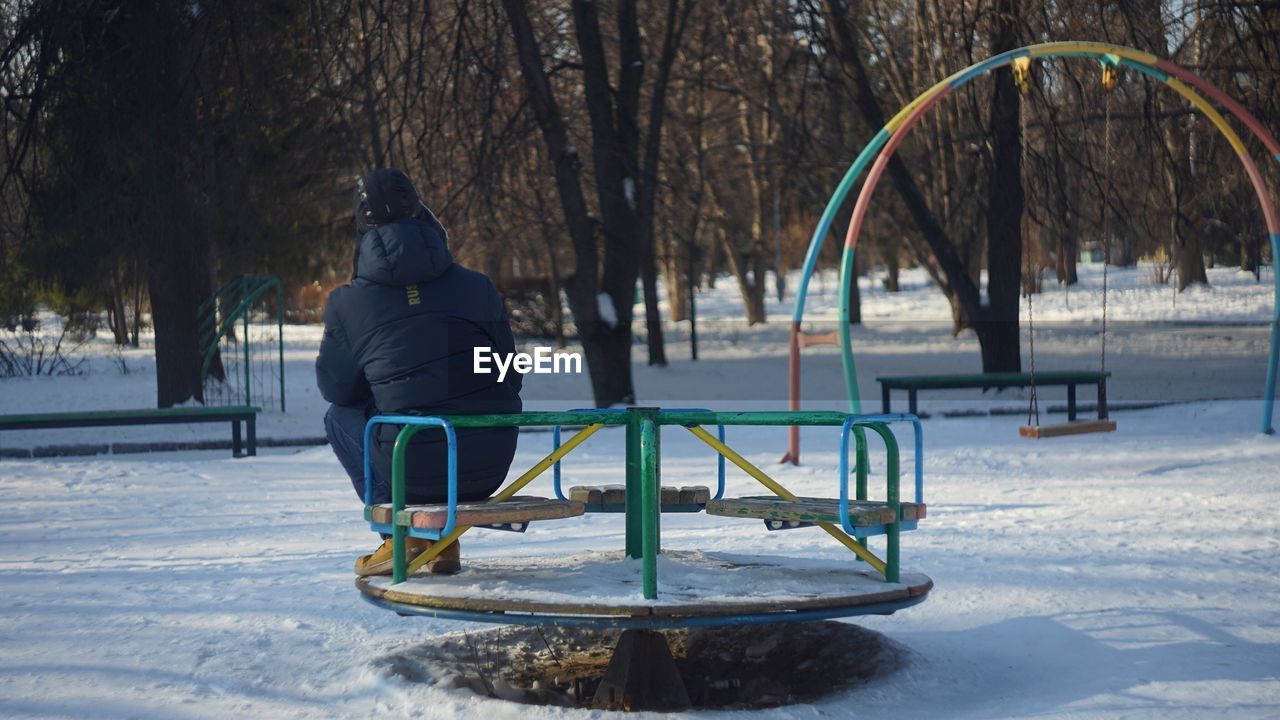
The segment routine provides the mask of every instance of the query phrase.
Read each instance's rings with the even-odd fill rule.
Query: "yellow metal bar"
[[[515,480],[505,488],[489,499],[490,503],[499,502],[509,499],[596,432],[606,426],[602,424],[593,424],[585,427]],[[471,526],[461,526],[435,543],[415,558],[407,567],[407,575],[411,576],[439,554],[468,530]]]
[[[798,501],[798,497],[791,493],[761,470],[700,426],[686,427],[693,434],[750,475],[781,498],[790,501]],[[869,564],[883,575],[886,569],[885,563],[840,529],[829,523],[818,523],[818,526]]]

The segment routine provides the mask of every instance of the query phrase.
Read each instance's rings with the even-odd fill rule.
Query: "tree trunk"
[[[740,253],[732,244],[722,229],[717,232],[731,272],[736,281],[743,300],[746,319],[749,326],[765,321],[764,295],[765,291],[762,268],[764,260],[759,248],[754,242],[750,251]]]
[[[1177,288],[1179,292],[1194,284],[1208,284],[1207,273],[1200,235],[1187,222],[1180,222],[1176,216],[1171,222],[1174,246],[1174,256],[1178,277],[1178,284]]]
[[[1071,286],[1078,283],[1078,250],[1076,246],[1076,239],[1069,227],[1067,231],[1057,232],[1057,241],[1056,276],[1059,284]]]
[[[1261,263],[1260,252],[1260,248],[1261,244],[1259,238],[1246,233],[1239,235],[1240,259],[1240,270],[1257,275]]]
[[[589,213],[581,184],[582,160],[570,144],[568,128],[542,63],[542,54],[525,4],[519,0],[502,0],[509,19],[525,89],[555,170],[556,187],[575,255],[575,270],[564,285],[584,349],[597,406],[635,402],[630,359],[632,304],[639,251],[633,211],[628,212],[623,183],[625,177],[625,150],[614,122],[614,106],[606,72],[603,48],[594,4],[576,0],[573,5],[576,36],[583,57],[584,95],[590,117],[597,190],[604,216],[605,255],[601,264],[594,222]],[[601,314],[606,309],[612,312],[612,317]]]
[[[636,123],[640,82],[643,63],[639,53],[634,0],[620,0],[616,9],[620,31],[618,88],[611,87],[607,70],[607,57],[599,24],[597,4],[589,0],[573,0],[574,35],[582,58],[583,94],[591,129],[590,135],[596,195],[602,218],[605,252],[597,303],[611,302],[616,322],[605,316],[590,332],[602,346],[598,354],[614,368],[626,366],[625,381],[600,377],[599,387],[609,389],[605,397],[612,398],[611,402],[634,402],[634,390],[616,396],[613,389],[632,389],[630,361],[631,327],[636,282],[645,247],[636,198],[639,132]],[[621,352],[621,345],[625,345],[628,352]]]
[[[197,313],[201,304],[213,294],[207,262],[210,240],[207,226],[197,220],[189,195],[193,191],[181,180],[189,174],[181,168],[181,159],[155,155],[150,165],[158,172],[153,181],[159,185],[166,176],[172,180],[164,186],[155,188],[156,205],[167,210],[149,221],[147,279],[155,341],[157,407],[170,407],[193,399],[204,403],[204,390],[201,374],[202,360]]]
[[[1124,216],[1120,215],[1112,217],[1111,258],[1111,265],[1118,267],[1136,267],[1138,260],[1138,256],[1136,240],[1132,226]]]
[[[550,313],[554,327],[555,339],[559,348],[566,348],[566,340],[564,328],[564,320],[560,297],[561,285],[560,272],[555,250],[555,243],[547,223],[542,223],[543,238],[547,248],[548,266],[548,296],[546,300],[546,306]],[[540,197],[538,201],[541,207]]]
[[[666,261],[662,263],[670,320],[674,323],[688,320],[687,307],[688,290],[686,286],[686,277],[688,244],[677,239],[667,242],[667,256]]]
[[[1164,140],[1163,176],[1170,203],[1170,247],[1173,263],[1178,273],[1178,292],[1193,284],[1208,284],[1200,239],[1187,218],[1194,214],[1190,189],[1196,185],[1191,157],[1190,139],[1184,124],[1172,121],[1159,122],[1170,106],[1164,94],[1148,85],[1146,106],[1149,122]],[[1158,56],[1169,57],[1169,40],[1161,14],[1161,0],[1137,0],[1130,4],[1121,4],[1121,12],[1126,13],[1130,26],[1130,34],[1136,39],[1138,47],[1149,48]]]
[[[653,366],[666,366],[665,343],[659,306],[659,300],[656,282],[657,272],[653,249],[652,236],[642,251],[641,272],[646,324],[646,341],[648,353],[648,365]]]
[[[1055,137],[1051,139],[1055,172],[1054,196],[1056,216],[1063,219],[1063,224],[1059,227],[1050,223],[1055,228],[1056,242],[1056,276],[1059,283],[1070,286],[1078,283],[1078,269],[1080,226],[1080,216],[1074,209],[1080,207],[1081,183],[1073,182],[1065,168],[1062,155],[1061,140]]]
[[[980,343],[983,373],[999,372],[1020,372],[1020,334],[1017,322],[975,322],[972,327]]]
[[[764,300],[765,289],[764,267],[766,250],[764,236],[768,201],[764,190],[768,180],[769,166],[760,156],[758,148],[763,145],[759,123],[744,97],[738,100],[738,124],[742,142],[740,153],[748,167],[745,174],[751,202],[751,221],[744,248],[724,235],[726,255],[743,297],[748,326],[765,321]],[[717,207],[724,207],[717,198]]]
[[[609,404],[635,404],[635,397],[630,370],[631,364],[632,332],[629,324],[612,327],[602,322],[596,324],[590,338],[583,337],[584,356],[589,367],[600,368],[626,367],[628,372],[591,373],[592,386],[597,405],[606,406],[600,399],[613,399]]]
[[[707,268],[704,278],[706,290],[714,290],[718,279],[722,271],[721,264],[724,258],[724,251],[721,243],[715,242],[711,242],[708,249]]]
[[[197,126],[193,100],[184,95],[189,90],[183,9],[158,3],[130,17],[127,30],[140,72],[127,86],[121,107],[169,107],[166,113],[144,113],[134,121],[147,143],[139,148],[139,159],[147,174],[139,181],[145,185],[152,210],[140,219],[138,230],[148,247],[146,268],[155,340],[157,406],[168,407],[191,400],[205,401],[200,373],[202,364],[196,314],[201,303],[211,296],[210,230],[197,211],[197,197],[202,196],[200,169],[191,158],[190,139]]]
[[[888,174],[936,262],[936,267],[930,271],[953,306],[958,330],[968,318],[981,314],[980,288],[975,281],[976,268],[966,263],[935,215],[930,210],[923,193],[910,170],[897,153],[888,161]],[[826,24],[831,29],[834,46],[841,62],[847,67],[854,80],[854,105],[868,126],[879,129],[885,125],[884,113],[876,97],[874,84],[862,60],[859,41],[851,30],[853,23],[843,0],[826,0],[827,15]]]
[[[1021,136],[1018,118],[1018,95],[1009,72],[995,74],[996,90],[992,100],[991,144],[993,165],[988,192],[987,264],[989,305],[983,306],[977,272],[980,264],[967,260],[964,248],[958,248],[934,215],[909,168],[897,154],[888,163],[887,172],[938,265],[933,273],[952,305],[956,331],[972,322],[983,351],[984,371],[992,372],[1020,368],[1017,337],[1022,253],[1020,227],[1023,203],[1020,173]],[[826,0],[826,25],[830,30],[836,54],[853,77],[854,104],[868,125],[877,129],[885,124],[885,117],[875,93],[875,86],[863,62],[851,15],[843,0]],[[1011,0],[1001,1],[989,32],[992,55],[1017,47],[1016,21]],[[962,244],[973,249],[972,237]]]
[[[699,254],[697,246],[691,241],[687,264],[687,270],[686,281],[688,318],[690,325],[690,348],[691,360],[698,361],[698,344],[696,296]]]
[[[542,194],[534,192],[533,196],[538,213],[541,234],[545,249],[547,261],[548,289],[549,295],[546,299],[546,307],[552,320],[556,342],[559,348],[566,347],[563,310],[560,297],[562,285],[562,277],[556,250],[557,241],[556,226],[550,220],[553,212],[547,207]]]
[[[893,248],[887,248],[884,253],[884,257],[887,269],[887,274],[885,288],[888,292],[895,293],[900,292],[900,258],[898,252]]]
[[[992,166],[988,184],[987,211],[987,238],[988,302],[975,325],[983,350],[983,372],[1020,371],[1019,312],[1023,248],[1021,229],[1024,206],[1024,193],[1021,174],[1022,130],[1019,118],[1021,98],[1010,72],[999,72],[991,78],[994,86],[991,102],[990,139],[992,150]],[[1015,0],[1001,0],[996,9],[990,34],[991,53],[996,54],[1017,48]]]
[[[656,77],[650,99],[647,130],[639,188],[635,192],[638,198],[637,218],[640,224],[641,276],[644,294],[649,365],[667,365],[656,284],[657,272],[654,235],[654,217],[658,185],[658,168],[661,158],[662,131],[667,90],[671,71],[693,1],[688,0],[682,13],[679,0],[668,0],[666,26]],[[623,63],[636,63],[640,58],[638,25],[633,3],[623,3],[619,15],[620,35],[623,40]],[[639,78],[637,73],[634,92],[638,95]],[[619,107],[619,116],[623,114],[625,107]]]
[[[170,407],[194,399],[203,403],[204,396],[200,373],[203,359],[199,349],[197,310],[201,303],[212,291],[203,280],[206,276],[201,267],[189,267],[188,260],[194,255],[182,253],[182,248],[172,247],[168,252],[157,247],[165,242],[153,244],[153,256],[149,264],[148,283],[154,325],[158,408]],[[167,241],[173,244],[173,237]]]
[[[111,287],[109,311],[108,315],[115,344],[121,346],[128,344],[129,338],[128,320],[124,304],[122,283],[117,272]]]
[[[144,284],[141,279],[141,274],[136,259],[133,263],[133,269],[132,280],[134,287],[134,296],[132,329],[130,343],[132,347],[138,348],[140,344],[139,335],[142,322],[143,301],[144,303],[143,290]]]

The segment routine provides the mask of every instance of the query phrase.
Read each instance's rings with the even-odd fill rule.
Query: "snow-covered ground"
[[[856,619],[913,650],[909,666],[885,680],[812,705],[759,712],[767,717],[1280,717],[1280,439],[1256,434],[1271,289],[1231,270],[1213,270],[1213,289],[1179,296],[1177,306],[1139,270],[1112,273],[1109,319],[1132,320],[1133,331],[1108,340],[1113,398],[1202,400],[1117,415],[1118,433],[1032,442],[1017,438],[1017,417],[934,418],[925,422],[927,520],[904,538],[904,564],[936,582],[928,601],[892,616]],[[398,679],[379,660],[413,645],[478,626],[397,615],[366,605],[352,585],[350,562],[377,542],[360,520],[359,504],[328,448],[266,448],[258,458],[232,460],[224,450],[0,462],[0,717],[306,718],[371,717],[587,717],[587,712],[516,705]],[[639,399],[656,404],[781,407],[788,306],[771,306],[770,323],[750,329],[738,321],[731,283],[725,281],[703,300],[703,361],[687,362],[684,328],[672,327],[669,368],[636,367]],[[913,274],[905,294],[867,293],[868,327],[857,329],[865,397],[875,397],[875,373],[978,368],[976,342],[949,336],[945,304]],[[0,381],[0,412],[153,405],[154,377],[145,350],[129,355],[130,375],[120,375],[96,344],[85,376]],[[848,553],[816,531],[766,533],[759,523],[694,515],[664,517],[664,545],[672,549],[764,553],[834,561]],[[604,515],[534,526],[526,535],[472,532],[463,540],[464,557],[560,556],[621,546],[620,516]],[[731,429],[729,443],[800,495],[835,494],[836,436],[830,429],[805,429],[803,467],[778,466],[784,429]],[[286,328],[290,411],[266,415],[259,434],[278,437],[318,435],[323,404],[310,387],[316,328]],[[1096,329],[1047,297],[1036,299],[1037,320],[1072,320],[1037,336],[1037,363],[1088,366],[1096,357]],[[567,483],[620,482],[622,436],[606,430],[565,462]],[[684,484],[714,480],[712,453],[686,433],[671,431],[663,439],[664,476]],[[839,406],[838,356],[828,347],[805,355],[807,406]],[[564,407],[588,401],[586,377],[529,376],[529,407]],[[74,432],[0,433],[4,447],[79,442]],[[176,428],[129,428],[132,438],[224,437],[225,430]],[[922,398],[926,409],[949,404],[1020,405],[1018,395]],[[547,450],[548,436],[529,432],[522,440],[517,465],[529,466]],[[1070,312],[1087,316],[1095,272],[1086,267],[1085,290],[1071,293]],[[734,472],[730,492],[757,493],[751,480]],[[829,280],[813,301],[818,314],[836,290]],[[541,479],[530,490],[548,494],[549,480]]]

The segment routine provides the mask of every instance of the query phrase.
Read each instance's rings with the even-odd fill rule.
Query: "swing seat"
[[[1117,427],[1115,421],[1100,419],[1098,420],[1085,420],[1054,424],[1040,425],[1025,425],[1020,427],[1019,433],[1022,437],[1035,439],[1056,437],[1099,432],[1114,432]]]

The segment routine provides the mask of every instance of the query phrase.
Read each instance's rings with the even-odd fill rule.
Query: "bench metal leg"
[[[890,390],[888,386],[882,386],[882,413],[889,414],[891,401],[890,396]]]
[[[242,446],[240,420],[236,419],[231,422],[232,434],[232,443],[233,457],[241,457],[241,450]]]
[[[1109,415],[1106,390],[1106,380],[1103,379],[1098,382],[1097,402],[1098,416],[1099,421],[1108,419]]]
[[[250,456],[256,456],[256,417],[250,416],[247,421],[247,454]]]
[[[1068,422],[1074,422],[1077,418],[1077,393],[1075,384],[1068,384],[1067,389],[1067,406]]]
[[[914,388],[909,391],[909,413],[913,415],[918,415],[917,392]]]

